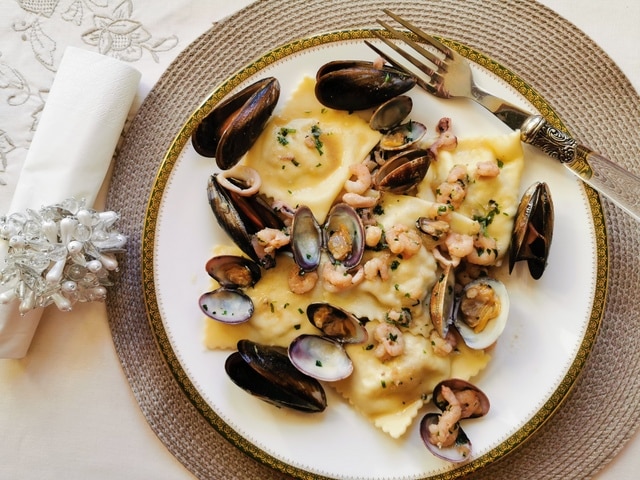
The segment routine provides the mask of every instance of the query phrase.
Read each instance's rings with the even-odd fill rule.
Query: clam
[[[475,280],[467,284],[462,291],[456,306],[456,312],[454,316],[454,324],[467,346],[473,349],[484,349],[495,343],[504,330],[507,322],[509,310],[509,298],[506,288],[503,283],[498,280],[486,277]]]
[[[324,244],[327,251],[333,262],[339,262],[349,269],[359,264],[363,256],[365,243],[364,228],[362,220],[353,207],[345,203],[335,204],[330,211],[324,226]]]
[[[325,410],[327,404],[326,395],[322,386],[318,381],[302,373],[289,360],[286,349],[282,347],[264,345],[247,340],[240,340],[237,345],[238,351],[230,355],[225,362],[225,370],[232,381],[239,387],[261,399],[278,407],[286,407],[305,412],[321,412]]]
[[[306,312],[309,321],[325,335],[341,343],[352,343],[356,344],[366,342],[368,337],[367,331],[359,319],[354,315],[337,306],[322,302],[315,302],[308,305]]]
[[[365,249],[364,228],[362,220],[354,208],[345,203],[340,203],[333,206],[328,215],[324,225],[320,226],[309,208],[303,205],[297,209],[292,224],[291,247],[296,264],[304,271],[314,270],[319,264],[322,251],[326,251],[332,262],[342,264],[349,269],[355,266],[361,261]]]
[[[445,411],[449,404],[442,394],[443,387],[449,388],[457,397],[462,407],[461,415],[461,419],[482,417],[488,413],[490,409],[490,402],[486,394],[476,386],[467,381],[461,379],[453,378],[444,380],[437,384],[433,391],[432,397],[432,401],[441,411]]]
[[[192,135],[192,143],[196,151],[200,154],[207,157],[215,157],[218,167],[223,170],[233,167],[250,148],[263,130],[273,111],[279,98],[280,88],[278,80],[273,77],[268,77],[250,85],[216,106],[200,123]]]
[[[437,332],[441,338],[445,338],[453,318],[455,299],[455,275],[453,265],[447,265],[433,287],[431,292],[429,304],[429,311],[432,323]]]
[[[291,229],[291,235],[293,240],[291,244],[292,251],[295,262],[303,271],[307,272],[315,270],[318,266],[320,262],[323,245],[323,237],[322,230],[311,210],[306,206],[300,206],[296,211],[293,218]]]
[[[369,124],[370,128],[380,131],[387,131],[399,125],[411,112],[413,105],[411,97],[404,95],[399,95],[388,100],[376,108],[370,117]]]
[[[377,189],[383,191],[388,191],[394,193],[405,193],[409,191],[420,183],[426,174],[433,155],[430,151],[421,149],[411,149],[399,153],[386,161],[377,171],[373,179],[374,184]]]
[[[317,71],[316,78],[315,94],[318,101],[327,107],[339,110],[355,111],[364,110],[377,106],[392,98],[405,93],[415,86],[416,80],[412,77],[390,66],[376,67],[372,62],[362,61],[339,60],[325,64]]]
[[[423,138],[426,133],[427,129],[425,125],[419,122],[414,121],[410,121],[393,128],[383,135],[379,143],[379,147],[381,150],[391,152],[403,150],[412,147]]]
[[[202,294],[199,299],[199,305],[202,312],[209,317],[220,322],[230,324],[236,324],[245,322],[253,315],[254,307],[252,300],[240,290],[233,288],[222,287],[215,290]]]
[[[460,421],[470,418],[476,418],[486,415],[491,407],[488,397],[477,387],[466,381],[456,378],[444,380],[435,386],[432,396],[432,402],[443,412],[448,412],[450,404],[446,397],[454,400],[450,395],[455,395],[455,400],[461,408],[457,420],[448,417],[445,424],[438,426],[443,419],[443,414],[429,413],[422,418],[420,425],[420,433],[424,443],[431,453],[440,458],[455,463],[465,462],[470,458],[472,445],[468,437],[460,425]],[[453,426],[448,424],[452,421],[456,421]],[[446,433],[442,432],[443,428]]]
[[[219,283],[222,287],[233,288],[244,288],[253,286],[261,277],[261,271],[258,265],[254,262],[244,257],[233,255],[219,255],[208,260],[205,266],[207,273]]]
[[[526,260],[530,274],[535,279],[541,278],[546,267],[552,239],[554,223],[554,209],[552,199],[548,185],[543,182],[536,182],[530,186],[524,194],[517,210],[510,247],[509,260],[509,272],[512,272],[516,262]]]
[[[457,422],[453,428],[456,435],[453,444],[448,446],[438,446],[431,442],[430,435],[430,425],[437,425],[440,419],[441,415],[436,413],[428,413],[422,419],[420,423],[420,435],[425,445],[430,452],[437,457],[453,463],[461,463],[467,461],[470,457],[472,445],[466,434]]]
[[[353,364],[342,344],[328,337],[308,334],[303,334],[294,339],[289,346],[288,351],[289,359],[294,366],[303,373],[321,381],[337,381],[348,377],[353,372]]]

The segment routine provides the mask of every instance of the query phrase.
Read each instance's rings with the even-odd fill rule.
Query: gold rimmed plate
[[[216,243],[231,243],[216,223],[206,199],[206,179],[215,171],[214,162],[195,153],[189,139],[198,122],[226,95],[266,75],[278,77],[282,87],[281,106],[304,76],[314,76],[319,65],[335,59],[375,59],[362,40],[373,36],[369,30],[352,30],[311,37],[281,46],[260,57],[218,86],[199,108],[192,113],[173,142],[160,167],[150,195],[143,238],[143,258],[153,258],[152,268],[143,269],[145,306],[160,349],[185,394],[212,426],[243,451],[264,463],[296,477],[399,479],[458,477],[489,464],[525,442],[558,408],[575,382],[594,343],[603,312],[607,283],[607,248],[601,207],[597,197],[553,160],[527,147],[522,190],[535,180],[547,181],[554,197],[556,225],[548,270],[540,281],[532,280],[520,265],[506,281],[512,304],[509,323],[493,354],[489,367],[473,381],[491,397],[492,409],[488,416],[471,422],[464,428],[474,444],[474,456],[468,464],[453,466],[430,455],[419,438],[417,421],[403,437],[394,441],[363,418],[328,388],[329,408],[321,415],[306,415],[275,408],[239,390],[225,375],[223,364],[229,352],[207,351],[203,346],[203,319],[196,300],[210,286],[204,265]],[[413,118],[433,127],[443,115],[451,118],[458,137],[506,134],[505,126],[479,107],[465,100],[443,101],[416,89],[411,93],[415,103]],[[471,60],[480,84],[518,105],[542,114],[559,128],[563,128],[551,107],[526,82],[491,59],[457,42],[448,43]]]

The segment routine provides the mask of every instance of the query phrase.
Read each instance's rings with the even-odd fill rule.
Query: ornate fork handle
[[[532,115],[523,125],[521,129],[521,138],[523,142],[528,143],[539,148],[548,155],[558,160],[580,177],[583,181],[602,193],[637,220],[640,220],[640,178],[627,171],[600,154],[580,144],[570,136],[552,126],[539,115]]]

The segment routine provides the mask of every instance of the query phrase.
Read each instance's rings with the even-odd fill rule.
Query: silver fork
[[[365,39],[366,44],[389,63],[415,78],[418,86],[437,97],[444,98],[466,97],[482,105],[511,128],[520,131],[522,141],[537,147],[550,156],[557,159],[582,180],[609,199],[640,222],[640,178],[587,147],[580,145],[570,136],[555,128],[539,115],[534,115],[484,90],[475,83],[470,65],[466,58],[414,25],[384,8],[385,13],[421,40],[434,47],[437,53],[432,52],[403,32],[378,19],[378,23],[389,33],[388,37],[375,29],[371,32],[405,61],[396,58]],[[391,38],[404,43],[411,48],[413,52],[399,46]],[[421,74],[417,75],[407,66],[407,62],[415,67]]]

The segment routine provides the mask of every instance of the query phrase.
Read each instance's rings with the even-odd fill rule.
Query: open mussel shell
[[[239,290],[231,288],[222,287],[215,290],[202,294],[199,299],[199,305],[202,311],[209,317],[220,322],[228,324],[236,324],[245,322],[251,318],[254,310],[254,306],[252,300],[245,294]]]
[[[447,265],[434,285],[431,292],[429,303],[429,311],[432,323],[437,332],[441,338],[445,338],[453,319],[455,300],[455,275],[453,266]]]
[[[253,260],[265,268],[272,268],[275,264],[275,259],[271,257],[261,257],[257,254],[252,241],[252,235],[263,228],[282,228],[283,223],[266,203],[256,196],[247,197],[239,195],[223,187],[218,180],[218,173],[209,176],[207,187],[207,194],[210,206],[220,226],[243,252]]]
[[[295,262],[302,271],[309,272],[315,270],[320,263],[323,244],[323,236],[322,229],[315,218],[310,208],[306,206],[301,206],[297,208],[293,218],[291,229],[291,248]]]
[[[334,263],[338,262],[345,266],[347,269],[352,268],[359,264],[364,253],[365,245],[364,226],[361,218],[353,207],[345,203],[335,204],[330,211],[324,226],[324,244],[328,254]]]
[[[207,273],[223,287],[234,288],[244,288],[253,286],[261,277],[261,271],[259,266],[254,262],[242,256],[230,255],[219,255],[208,260],[205,266]]]
[[[380,68],[376,67],[372,62],[344,60],[338,60],[323,65],[316,74],[315,94],[318,101],[327,107],[339,110],[354,111],[365,110],[379,105],[392,98],[407,92],[416,85],[416,79],[394,68],[387,66]]]
[[[225,362],[225,370],[232,381],[239,387],[261,399],[278,407],[286,407],[305,412],[321,412],[326,409],[327,404],[326,395],[322,386],[317,380],[304,374],[293,365],[289,359],[286,348],[281,347],[264,345],[247,340],[240,340],[237,345],[239,351],[230,355]]]
[[[253,144],[263,130],[273,111],[279,98],[280,88],[278,80],[272,76],[258,81],[217,105],[202,121],[198,126],[192,136],[192,143],[196,151],[200,154],[207,157],[215,157],[218,167],[225,170],[234,166]]]
[[[380,140],[379,144],[380,150],[392,152],[398,151],[412,147],[423,138],[427,131],[427,129],[425,125],[419,122],[414,121],[410,121],[393,128],[384,134]]]
[[[454,378],[444,380],[437,384],[433,391],[432,401],[441,411],[445,411],[449,405],[442,393],[442,388],[447,387],[455,394],[461,394],[462,414],[462,419],[482,417],[488,413],[490,409],[490,402],[486,394],[477,387],[469,382],[461,379]]]
[[[386,131],[391,129],[402,123],[402,122],[411,112],[413,105],[411,97],[404,95],[399,95],[388,100],[376,108],[370,118],[369,123],[370,128],[380,131]]]
[[[368,337],[367,331],[363,324],[356,316],[339,307],[323,302],[315,302],[308,305],[306,312],[309,321],[325,335],[341,343],[350,343],[357,344],[366,342]]]
[[[420,183],[425,176],[431,161],[432,155],[429,150],[417,149],[411,149],[399,153],[385,162],[378,170],[374,176],[373,181],[375,186],[378,190],[401,194],[409,191]]]
[[[513,270],[515,263],[522,260],[526,260],[530,274],[535,279],[541,278],[546,267],[553,234],[554,222],[554,210],[552,198],[548,185],[544,182],[536,182],[527,189],[520,202],[515,218],[509,253],[509,273]]]
[[[297,337],[290,344],[288,350],[289,359],[294,366],[303,373],[312,377],[318,380],[331,382],[340,380],[348,377],[353,371],[353,364],[342,344],[327,337],[315,335],[304,334]]]
[[[509,296],[504,284],[498,280],[486,277],[482,277],[467,284],[463,289],[456,305],[456,311],[454,315],[454,324],[467,346],[473,349],[484,349],[495,343],[506,327],[509,311]]]
[[[433,413],[428,413],[422,419],[420,425],[420,435],[425,445],[430,452],[437,457],[453,463],[461,463],[469,460],[471,449],[471,442],[458,423],[454,428],[458,433],[454,444],[449,447],[439,447],[430,442],[429,426],[437,424],[441,414]]]

